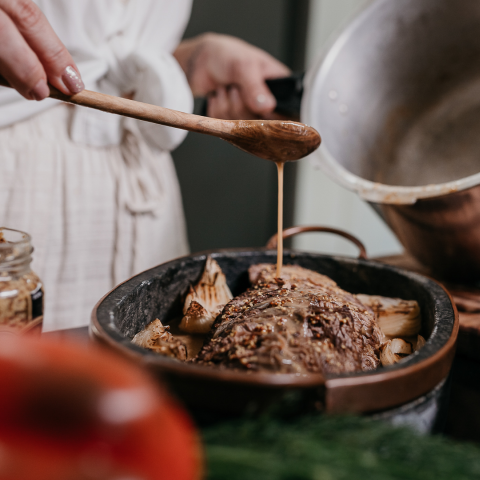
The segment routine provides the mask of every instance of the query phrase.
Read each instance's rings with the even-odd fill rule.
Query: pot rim
[[[358,372],[325,378],[319,374],[312,374],[300,376],[292,374],[258,373],[252,374],[183,363],[148,351],[132,344],[129,338],[122,335],[114,322],[113,313],[106,304],[115,305],[124,298],[123,291],[131,291],[152,278],[153,270],[161,268],[166,269],[185,259],[204,261],[207,255],[217,256],[267,254],[275,258],[276,251],[263,248],[249,249],[219,249],[183,256],[143,272],[127,280],[110,291],[97,303],[92,312],[90,328],[90,334],[93,339],[161,373],[206,381],[217,381],[240,385],[274,389],[283,388],[326,388],[326,410],[332,412],[379,410],[401,404],[417,398],[432,389],[447,376],[453,360],[454,350],[459,327],[458,313],[450,295],[441,284],[430,278],[370,260],[364,260],[305,252],[286,250],[285,255],[295,257],[304,255],[367,266],[374,269],[380,268],[390,270],[424,284],[426,283],[439,294],[444,293],[443,300],[448,300],[453,318],[453,325],[449,336],[441,347],[427,354],[428,349],[417,352],[398,364],[387,368],[370,372]],[[409,365],[407,360],[416,358],[415,362]],[[372,394],[375,398],[372,403]]]
[[[415,204],[417,200],[447,195],[468,189],[480,184],[480,173],[474,174],[455,181],[411,187],[389,185],[371,181],[354,174],[341,165],[327,147],[325,137],[318,150],[311,154],[311,158],[316,165],[335,182],[350,190],[355,192],[364,200],[375,203],[398,205],[410,205]],[[370,1],[366,7],[357,12],[341,28],[336,31],[326,46],[319,53],[311,68],[309,68],[304,81],[304,91],[301,106],[301,120],[321,132],[321,128],[317,119],[314,99],[318,98],[325,89],[325,81],[330,68],[335,62],[343,47],[347,43],[364,20],[387,3],[391,3],[390,0]]]

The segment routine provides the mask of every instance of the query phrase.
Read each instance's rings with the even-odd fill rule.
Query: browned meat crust
[[[216,365],[251,371],[271,371],[289,373],[303,373],[314,372],[332,374],[375,369],[379,364],[378,350],[383,336],[377,325],[372,311],[363,305],[351,294],[339,288],[334,281],[327,277],[298,266],[284,266],[281,279],[275,279],[275,265],[252,265],[249,274],[254,287],[228,303],[214,323],[211,337],[194,361],[199,364]]]

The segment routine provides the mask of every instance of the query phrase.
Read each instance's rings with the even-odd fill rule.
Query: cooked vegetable
[[[132,339],[132,343],[160,354],[173,357],[182,360],[186,360],[187,356],[187,352],[185,344],[174,337],[169,331],[169,327],[164,327],[160,320],[158,318],[152,322],[143,330],[135,335],[136,336]]]
[[[421,349],[425,345],[426,341],[420,334],[416,338],[408,339],[412,341],[407,341],[403,339],[397,338],[388,341],[382,344],[380,348],[380,360],[383,366],[392,365],[399,362],[403,358]]]
[[[199,282],[193,287],[191,286],[185,301],[184,310],[184,315],[179,327],[182,332],[192,334],[205,334],[209,332],[214,321],[223,308],[233,297],[227,284],[226,278],[217,262],[209,256],[207,259],[205,269]]]
[[[418,334],[416,343],[414,346],[414,351],[417,351],[421,349],[426,343],[425,339],[420,335],[419,336]]]
[[[393,352],[391,349],[391,340],[388,341],[381,345],[380,350],[380,361],[383,366],[387,366],[396,364],[397,363],[401,360],[401,357]]]
[[[391,340],[391,344],[390,347],[392,352],[397,355],[409,355],[413,352],[413,348],[411,343],[407,342],[402,339],[398,338]]]
[[[360,294],[355,297],[363,304],[369,307],[374,311],[378,325],[386,337],[390,338],[415,336],[419,334],[421,326],[421,318],[419,304],[413,300],[407,300]]]
[[[380,346],[380,360],[383,366],[392,365],[399,362],[403,358],[409,355],[413,352],[412,344],[400,338],[395,338],[397,339],[389,340]]]
[[[393,365],[399,362],[403,358],[397,354],[392,351],[392,342],[393,341],[389,340],[382,344],[380,348],[380,360],[382,365],[385,366]]]

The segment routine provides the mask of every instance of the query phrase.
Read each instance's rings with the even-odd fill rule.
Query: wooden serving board
[[[445,286],[452,296],[459,312],[460,329],[457,344],[457,353],[473,360],[480,362],[480,288],[468,286],[453,284],[436,279]],[[406,254],[401,255],[376,258],[376,261],[412,271],[435,278],[428,269],[419,263],[413,258]]]

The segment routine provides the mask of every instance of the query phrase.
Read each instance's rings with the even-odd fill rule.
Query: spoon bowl
[[[279,162],[296,161],[310,154],[318,148],[321,142],[321,138],[318,132],[313,128],[299,122],[275,120],[270,121],[260,120],[250,120],[248,121],[241,120],[237,121],[233,121],[234,125],[231,138],[221,137],[237,147],[247,152],[264,159]]]

